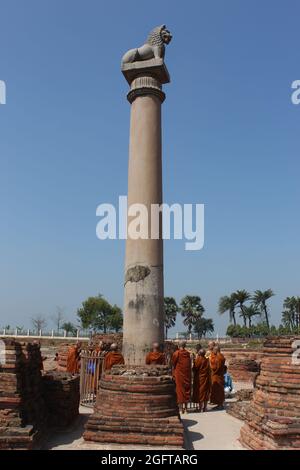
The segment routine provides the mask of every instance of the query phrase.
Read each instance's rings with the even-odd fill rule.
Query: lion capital
[[[166,25],[162,25],[155,28],[151,31],[145,44],[140,47],[133,49],[131,49],[125,53],[122,59],[122,66],[128,64],[136,62],[159,58],[164,60],[165,52],[165,45],[170,43],[172,39],[172,35],[169,30],[166,29]]]

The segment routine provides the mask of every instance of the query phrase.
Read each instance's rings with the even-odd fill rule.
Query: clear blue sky
[[[216,332],[223,334],[228,321],[217,314],[217,303],[220,296],[242,288],[249,290],[271,288],[277,293],[271,304],[273,324],[279,321],[284,296],[299,295],[300,238],[299,199],[299,154],[300,108],[291,104],[291,82],[300,78],[299,57],[299,27],[300,5],[298,1],[275,2],[270,0],[163,1],[37,0],[1,0],[0,59],[0,79],[7,83],[7,104],[0,107],[0,201],[1,219],[0,242],[0,326],[5,324],[30,326],[30,317],[40,314],[50,317],[58,306],[64,307],[69,320],[75,320],[76,309],[86,297],[101,292],[112,302],[123,305],[123,286],[124,241],[99,241],[96,237],[96,206],[103,202],[117,202],[119,195],[127,194],[128,127],[130,107],[126,100],[127,85],[120,71],[120,58],[127,49],[142,44],[150,29],[165,22],[175,36],[165,56],[173,82],[165,88],[167,99],[163,106],[164,130],[164,198],[167,203],[204,203],[206,208],[205,248],[198,252],[186,252],[182,241],[165,242],[165,294],[179,299],[186,294],[201,295],[208,316],[215,320]],[[174,331],[183,331],[179,323]]]

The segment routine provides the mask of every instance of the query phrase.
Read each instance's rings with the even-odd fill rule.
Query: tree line
[[[168,336],[168,330],[175,325],[178,312],[183,318],[183,324],[187,327],[187,331],[183,334],[190,335],[193,333],[197,335],[198,339],[200,339],[207,334],[211,333],[215,330],[212,318],[205,318],[204,316],[205,309],[202,304],[201,298],[198,296],[185,295],[180,302],[179,306],[177,305],[176,300],[172,297],[165,297],[164,300],[165,328],[166,339]]]
[[[266,290],[255,290],[253,294],[245,290],[238,290],[226,296],[221,297],[218,304],[218,311],[221,315],[228,313],[230,322],[226,334],[233,337],[265,336],[269,334],[288,334],[299,333],[300,327],[300,297],[294,296],[284,298],[281,322],[278,328],[270,324],[270,313],[268,301],[275,295],[271,288]],[[56,332],[65,331],[70,335],[75,336],[79,328],[95,332],[120,332],[123,327],[123,316],[121,308],[116,305],[112,305],[100,294],[84,300],[76,312],[78,324],[65,320],[64,310],[58,306],[56,313],[51,318]],[[214,332],[214,324],[212,319],[204,317],[205,309],[199,296],[185,295],[178,305],[174,297],[164,297],[164,324],[166,339],[168,335],[168,330],[175,326],[178,314],[182,316],[186,331],[181,334],[188,336],[194,333],[199,339],[206,335]],[[47,319],[41,315],[37,315],[31,319],[32,326],[37,333],[47,327]],[[17,330],[24,331],[24,326],[16,326]],[[9,324],[4,327],[8,332],[12,329]],[[243,324],[238,324],[240,319]]]
[[[218,310],[221,315],[227,312],[229,316],[230,325],[228,326],[226,334],[233,337],[258,336],[265,336],[269,334],[279,335],[286,334],[298,333],[300,326],[300,297],[287,297],[283,303],[283,309],[281,323],[278,328],[270,324],[270,314],[268,301],[275,295],[271,288],[264,291],[260,290],[255,290],[253,294],[245,290],[238,290],[227,296],[222,296],[219,301]],[[243,325],[238,324],[237,318],[241,318]]]
[[[187,334],[195,333],[200,338],[205,335],[214,331],[214,327],[212,319],[208,319],[203,317],[205,310],[199,296],[191,296],[187,295],[181,301],[179,306],[173,297],[164,297],[164,323],[166,338],[168,335],[168,330],[175,326],[178,313],[182,315],[184,324],[187,328]],[[83,303],[81,308],[77,310],[77,315],[80,321],[82,328],[86,329],[90,329],[95,332],[100,331],[104,333],[111,331],[117,332],[121,331],[123,324],[123,317],[121,309],[115,305],[111,306],[107,300],[101,295],[89,298]]]

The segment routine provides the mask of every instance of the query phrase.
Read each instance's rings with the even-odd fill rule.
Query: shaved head
[[[186,341],[180,341],[179,344],[180,349],[181,348],[185,348],[186,346]]]
[[[201,357],[205,357],[206,351],[204,349],[200,349],[198,352],[198,353]]]
[[[118,348],[117,343],[112,343],[110,347],[111,352],[112,351],[116,351]]]
[[[154,342],[152,346],[154,351],[158,351],[160,346],[159,347],[159,343],[158,342]]]
[[[216,343],[214,342],[216,341],[210,341],[208,344],[208,348],[211,352],[214,348]]]

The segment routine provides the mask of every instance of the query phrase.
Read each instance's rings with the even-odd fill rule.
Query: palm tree
[[[180,306],[180,310],[181,314],[184,318],[183,323],[188,329],[188,333],[191,334],[193,327],[198,319],[201,318],[205,310],[201,303],[201,298],[198,296],[192,296],[186,295],[181,301]]]
[[[68,336],[69,333],[71,333],[71,336],[76,336],[77,330],[76,326],[72,323],[70,322],[66,322],[62,324],[61,328],[65,331],[67,336]]]
[[[293,296],[291,297],[287,297],[284,301],[283,306],[289,313],[294,328],[299,328],[300,324],[300,297],[297,297]]]
[[[243,313],[248,320],[249,326],[250,329],[252,325],[252,317],[259,315],[261,315],[261,311],[253,304],[249,305],[251,306],[243,306]]]
[[[213,321],[214,320],[201,317],[197,319],[195,323],[194,328],[195,333],[197,333],[198,339],[200,339],[208,333],[212,333],[214,330],[214,326]]]
[[[284,310],[282,313],[282,321],[283,325],[291,331],[295,328],[295,324],[294,321],[295,321],[294,317],[294,313],[289,310]]]
[[[242,318],[243,316],[244,326],[247,326],[246,317],[246,316],[244,312],[244,307],[245,309],[244,303],[249,300],[250,300],[251,296],[250,293],[245,290],[237,290],[234,294],[235,297],[237,302],[237,304],[240,308]]]
[[[176,319],[179,308],[177,304],[175,299],[172,297],[164,297],[164,310],[165,318],[164,316],[165,328],[165,332],[166,340],[168,335],[168,330],[172,327],[174,327],[176,323]]]
[[[273,291],[269,289],[265,291],[257,290],[256,289],[252,298],[253,304],[263,312],[265,317],[265,321],[268,329],[268,331],[270,327],[269,322],[269,318],[267,304],[267,300],[271,298],[271,297],[275,295]]]
[[[233,293],[229,296],[224,296],[220,298],[218,310],[220,314],[222,314],[228,311],[229,313],[230,322],[233,321],[233,322],[236,327],[235,309],[237,305],[237,301],[236,297],[234,293]]]

